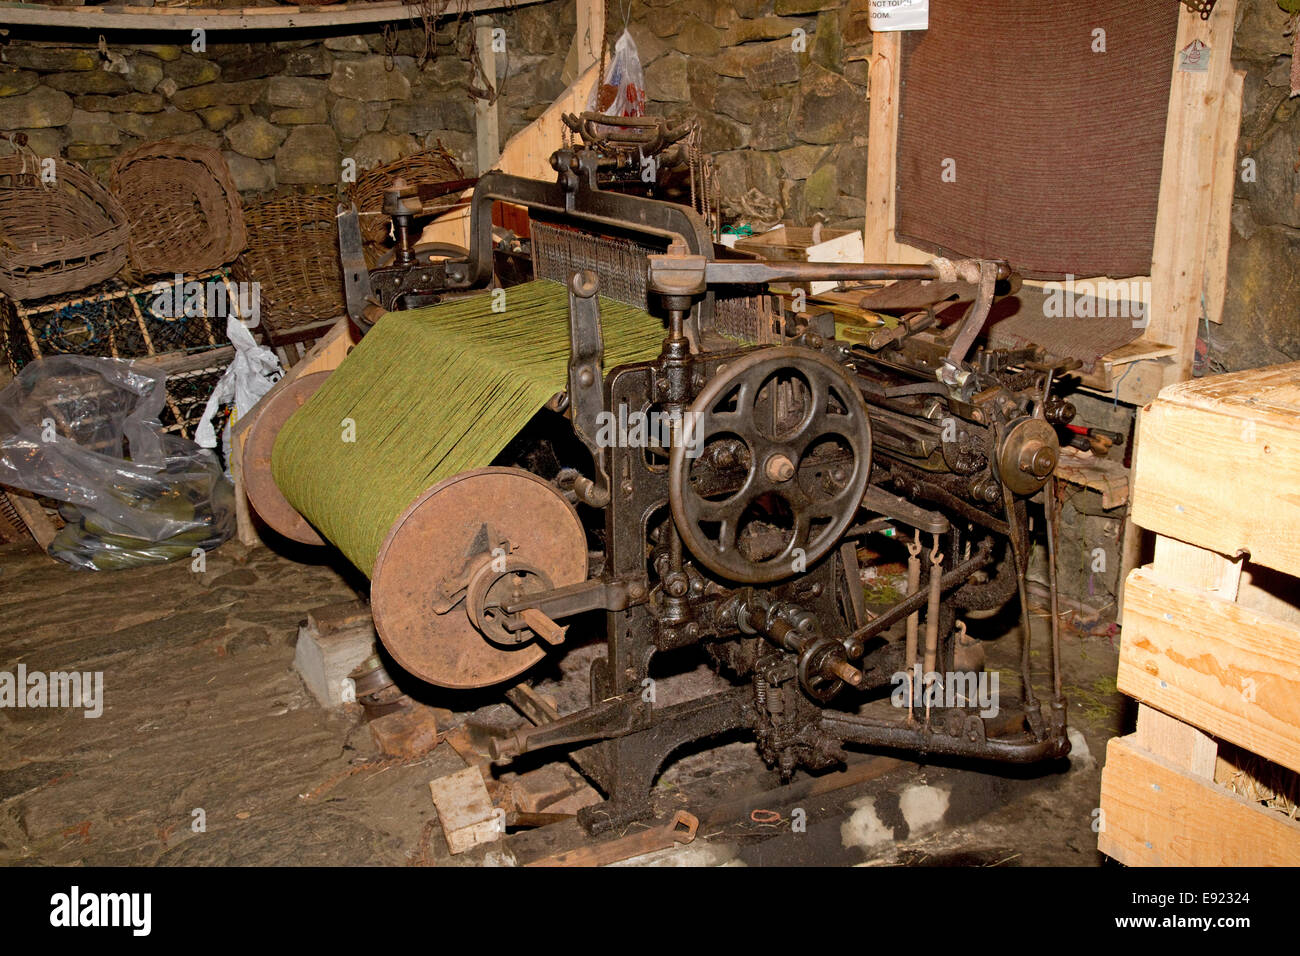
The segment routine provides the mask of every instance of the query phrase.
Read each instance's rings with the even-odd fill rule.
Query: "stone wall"
[[[1241,0],[1233,54],[1234,67],[1246,71],[1242,126],[1238,146],[1238,173],[1234,198],[1228,279],[1223,323],[1202,331],[1208,342],[1212,370],[1234,370],[1300,360],[1300,282],[1297,278],[1297,264],[1300,260],[1300,98],[1290,99],[1291,38],[1284,35],[1289,17],[1274,0]],[[1247,159],[1253,167],[1253,181],[1241,164]]]
[[[49,41],[48,32],[14,30],[0,46],[0,130],[25,130],[41,155],[62,154],[104,177],[114,156],[144,141],[175,136],[222,148],[241,189],[251,193],[288,183],[337,183],[345,156],[365,168],[440,140],[474,169],[474,125],[466,46],[470,25],[444,21],[436,31],[436,55],[421,66],[422,30],[403,24],[389,44],[381,32],[307,35],[298,32],[214,35],[205,52],[108,35],[110,54],[124,56],[129,73],[107,72],[92,38],[77,32]],[[714,154],[730,213],[742,219],[826,220],[832,225],[860,228],[863,222],[868,105],[866,83],[871,40],[860,0],[631,0],[629,27],[644,65],[651,113],[700,119],[705,149]],[[1212,369],[1234,369],[1300,359],[1300,286],[1294,265],[1300,244],[1300,99],[1289,98],[1291,44],[1277,0],[1241,0],[1233,63],[1247,72],[1239,157],[1254,162],[1254,181],[1237,177],[1225,321],[1206,332]],[[576,24],[574,0],[553,0],[495,14],[507,35],[507,54],[498,56],[502,142],[542,111],[563,89],[565,60]],[[622,7],[609,5],[609,48],[623,30]],[[185,36],[154,34],[151,41]]]
[[[865,210],[866,142],[868,121],[867,60],[872,45],[862,0],[634,0],[629,27],[645,72],[650,113],[700,119],[704,150],[714,154],[728,211],[744,219],[788,219],[806,225],[815,215],[836,226],[862,229]],[[607,31],[610,50],[625,27],[619,6],[610,4]]]
[[[108,58],[98,51],[93,34],[74,32],[51,42],[48,31],[14,31],[0,49],[0,130],[26,132],[33,149],[41,156],[60,155],[79,162],[105,180],[114,157],[144,142],[173,138],[221,148],[241,191],[250,194],[289,184],[338,184],[346,157],[363,170],[441,141],[474,172],[474,102],[466,92],[471,73],[467,55],[472,22],[441,21],[435,34],[434,55],[422,62],[424,31],[407,23],[396,25],[387,40],[382,32],[305,35],[297,31],[211,34],[204,50],[192,50],[189,33],[153,34],[147,38],[177,43],[138,43],[126,35],[109,34]],[[574,0],[553,0],[498,14],[511,55],[498,59],[499,80],[503,79],[502,142],[564,89],[561,73],[575,25]],[[123,73],[101,68],[114,60],[129,68]]]

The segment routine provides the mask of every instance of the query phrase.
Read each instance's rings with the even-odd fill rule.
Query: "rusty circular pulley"
[[[587,577],[587,542],[578,514],[561,493],[546,481],[521,469],[494,466],[473,470],[448,478],[421,495],[394,523],[380,549],[372,574],[371,605],[377,632],[394,659],[410,673],[439,687],[468,689],[491,686],[515,677],[543,658],[545,643],[526,629],[507,631],[501,607],[533,592],[580,583]]]
[[[245,490],[251,506],[270,528],[293,541],[310,545],[324,545],[325,541],[303,516],[288,501],[275,483],[271,466],[272,455],[277,438],[288,419],[312,397],[330,374],[329,370],[302,376],[276,389],[266,397],[248,431],[243,450],[242,465]]]

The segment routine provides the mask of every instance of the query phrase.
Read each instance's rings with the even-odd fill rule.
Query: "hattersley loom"
[[[579,816],[592,833],[650,815],[651,783],[670,753],[694,741],[743,729],[782,775],[835,765],[850,745],[1025,763],[1068,753],[1056,615],[1050,636],[1050,700],[1035,696],[1025,602],[1029,497],[1044,495],[1053,605],[1056,430],[1073,412],[1051,392],[1065,366],[1037,350],[995,351],[975,347],[992,302],[1016,280],[1004,262],[935,260],[925,265],[827,264],[718,258],[705,220],[689,207],[598,189],[596,154],[567,148],[554,154],[555,184],[488,172],[473,193],[471,250],[432,258],[414,242],[420,196],[397,185],[390,196],[397,246],[392,262],[367,273],[353,219],[340,229],[350,314],[366,335],[336,371],[301,377],[274,395],[249,433],[250,461],[271,462],[247,477],[250,501],[269,526],[296,541],[333,544],[369,577],[375,626],[392,659],[419,679],[447,688],[483,688],[516,680],[566,640],[567,622],[588,611],[604,611],[606,651],[590,671],[590,706],[493,741],[495,760],[562,747],[608,799]],[[1021,690],[1016,704],[981,710],[971,694],[983,658],[962,617],[1019,597]],[[901,315],[868,328],[837,326],[833,315],[787,312],[766,284],[812,280],[893,281],[873,298]],[[649,669],[656,653],[699,645],[734,689],[664,706],[656,703]],[[491,209],[498,199],[529,210],[532,280],[500,289],[510,270],[495,269]],[[905,560],[909,586],[884,605],[868,604],[860,578],[864,561]],[[935,306],[968,300],[964,319],[942,330]],[[897,674],[908,674],[900,707],[875,708]]]

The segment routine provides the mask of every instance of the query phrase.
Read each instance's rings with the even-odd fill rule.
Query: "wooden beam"
[[[40,4],[0,3],[0,24],[5,25],[104,30],[163,31],[190,31],[197,28],[213,31],[307,29],[397,21],[418,17],[418,8],[405,2],[361,2],[319,6],[283,6],[232,8],[111,6],[55,7]],[[447,9],[446,16],[534,4],[543,0],[462,0],[456,7]]]
[[[55,525],[37,500],[25,492],[12,489],[4,489],[3,492],[11,505],[42,550],[46,550],[57,533]]]
[[[549,157],[563,142],[561,113],[585,111],[587,101],[596,81],[598,65],[592,65],[538,118],[511,137],[502,150],[495,168],[514,175],[552,181],[556,175],[549,165]],[[450,243],[468,247],[470,240],[470,213],[468,201],[473,192],[467,191],[459,197],[457,205],[445,214],[429,223],[422,233],[421,242]]]
[[[896,238],[897,157],[898,129],[901,88],[901,59],[902,33],[891,31],[873,33],[868,80],[869,113],[864,258],[867,262],[923,263],[932,259],[932,254],[898,242]]]
[[[590,67],[599,63],[604,42],[606,25],[604,0],[577,0],[576,7],[577,19],[574,42],[576,50],[576,72],[580,77]]]
[[[488,100],[475,98],[476,131],[476,149],[477,169],[480,173],[493,167],[500,155],[498,99]],[[490,17],[480,16],[475,18],[475,39],[479,60],[488,85],[495,90],[497,84],[496,67],[496,55],[493,44],[493,21]]]
[[[1207,317],[1211,322],[1222,323],[1227,281],[1228,257],[1231,234],[1232,199],[1238,172],[1236,158],[1243,104],[1245,71],[1233,70],[1228,77],[1228,86],[1219,115],[1214,163],[1210,226],[1207,239],[1205,292]]]
[[[873,33],[868,77],[869,127],[867,147],[867,172],[865,226],[864,232],[866,261],[892,262],[890,254],[895,224],[895,194],[900,82],[901,35],[896,32]]]
[[[1117,681],[1120,691],[1265,758],[1300,772],[1300,631],[1300,626],[1243,606],[1228,598],[1182,584],[1151,567],[1135,570],[1126,581],[1123,631]]]
[[[1300,498],[1291,491],[1300,486],[1300,362],[1208,378],[1169,387],[1143,413],[1141,423],[1141,467],[1136,473],[1132,496],[1134,521],[1148,530],[1224,554],[1249,553],[1252,562],[1294,576],[1300,576]]]
[[[1136,744],[1197,776],[1210,780],[1214,779],[1219,749],[1214,739],[1193,727],[1150,706],[1139,704],[1136,730],[1131,739]]]
[[[1144,335],[1156,341],[1175,345],[1175,360],[1161,371],[1163,385],[1191,378],[1197,331],[1203,314],[1207,285],[1207,260],[1214,194],[1214,174],[1221,119],[1232,75],[1231,56],[1237,0],[1218,0],[1208,21],[1181,7],[1172,75],[1152,263],[1152,293],[1149,325]],[[1209,68],[1202,73],[1180,69],[1179,52],[1198,39],[1209,48]]]
[[[1280,812],[1250,802],[1141,747],[1132,737],[1112,739],[1108,745],[1101,790],[1102,821],[1098,844],[1100,851],[1128,866],[1300,866],[1300,826]]]

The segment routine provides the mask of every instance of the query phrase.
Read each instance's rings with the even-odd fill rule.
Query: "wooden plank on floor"
[[[1123,633],[1117,681],[1119,690],[1210,733],[1300,772],[1300,627],[1205,591],[1174,582],[1148,567],[1135,570],[1126,583]]]
[[[1253,804],[1138,746],[1130,736],[1109,741],[1101,789],[1102,820],[1098,844],[1100,851],[1129,866],[1300,866],[1300,825],[1274,810]]]

